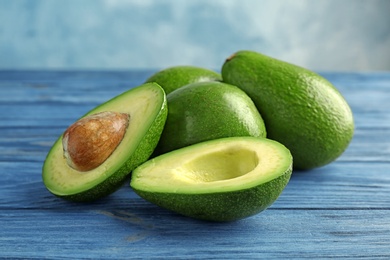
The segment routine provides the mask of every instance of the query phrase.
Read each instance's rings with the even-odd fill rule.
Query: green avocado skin
[[[244,190],[239,190],[232,192],[207,193],[199,194],[156,193],[138,190],[133,188],[136,193],[141,197],[154,204],[185,216],[201,220],[217,222],[224,222],[235,221],[255,215],[265,210],[276,201],[290,180],[292,169],[290,167],[287,171],[277,178],[272,180],[267,183]]]
[[[295,65],[269,57],[257,52],[243,50],[235,53],[224,62],[221,72],[224,82],[237,86],[246,92],[255,103],[264,120],[267,131],[267,137],[283,143],[291,152],[294,159],[294,169],[309,169],[325,165],[333,161],[343,153],[352,139],[354,131],[354,125],[352,111],[344,98],[331,83],[321,76],[311,71]]]
[[[149,77],[145,82],[155,82],[161,86],[167,94],[168,94],[177,89],[188,84],[199,82],[216,81],[221,81],[222,79],[221,74],[211,70],[205,68],[193,66],[183,66],[176,66],[167,68],[159,71]]]
[[[176,90],[167,95],[168,109],[168,114],[165,126],[158,145],[157,146],[154,156],[204,141],[226,137],[243,136],[266,137],[266,131],[263,119],[257,109],[252,100],[241,90],[235,86],[229,84],[218,82],[200,82],[189,84]]]

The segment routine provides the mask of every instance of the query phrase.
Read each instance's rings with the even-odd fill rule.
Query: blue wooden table
[[[295,172],[285,191],[269,209],[260,214],[240,221],[228,223],[209,223],[186,218],[153,205],[136,196],[127,183],[117,193],[94,203],[82,204],[68,202],[55,197],[46,190],[41,179],[41,168],[46,155],[56,138],[72,123],[90,109],[124,91],[142,83],[153,71],[0,71],[0,258],[59,258],[80,259],[177,258],[181,259],[196,258],[218,259],[231,258],[286,258],[290,259],[315,258],[390,258],[390,73],[323,73],[343,94],[351,106],[354,113],[356,128],[354,139],[348,149],[338,160],[327,166],[306,172]]]

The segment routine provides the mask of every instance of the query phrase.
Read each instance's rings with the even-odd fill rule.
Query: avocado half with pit
[[[43,181],[48,190],[56,196],[75,201],[92,201],[108,195],[119,188],[133,169],[148,159],[156,147],[164,126],[167,115],[167,104],[165,92],[157,83],[147,83],[127,91],[98,106],[69,127],[56,141],[49,152],[43,165],[42,174]]]
[[[268,208],[280,195],[289,181],[292,171],[292,157],[289,150],[281,144],[270,139],[254,137],[229,137],[204,142],[172,151],[154,158],[142,164],[133,171],[130,185],[139,196],[159,206],[192,218],[211,221],[234,221],[254,215]]]

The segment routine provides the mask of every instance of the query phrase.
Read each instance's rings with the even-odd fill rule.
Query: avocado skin
[[[167,95],[168,109],[168,116],[158,145],[153,156],[155,156],[180,148],[204,141],[226,137],[243,136],[266,137],[266,129],[262,118],[251,99],[241,90],[235,86],[229,84],[218,82],[200,82],[187,85],[174,91]]]
[[[211,193],[195,194],[161,193],[155,193],[133,189],[139,196],[156,205],[170,210],[185,216],[201,220],[216,222],[226,222],[235,221],[255,215],[265,210],[277,200],[288,183],[292,173],[292,166],[280,176],[268,182],[248,189],[226,192]]]
[[[237,86],[246,92],[255,103],[263,118],[267,129],[267,137],[280,142],[290,149],[294,159],[294,169],[310,169],[323,166],[335,160],[345,151],[352,139],[354,131],[354,125],[352,111],[344,98],[331,83],[321,76],[307,69],[251,51],[238,51],[226,60],[222,67],[223,82]]]
[[[145,82],[155,82],[161,86],[167,94],[181,87],[191,83],[213,81],[221,81],[222,77],[220,73],[205,68],[193,66],[188,66],[181,65],[167,68],[159,71],[149,77]]]

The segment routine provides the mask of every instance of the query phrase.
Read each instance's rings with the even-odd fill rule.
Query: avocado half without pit
[[[133,171],[130,185],[139,196],[159,206],[192,218],[211,221],[234,221],[254,215],[268,208],[280,195],[289,181],[292,171],[292,157],[289,150],[281,144],[270,139],[255,137],[229,137],[199,143],[172,151],[154,158],[142,164]]]
[[[49,152],[43,165],[42,174],[43,181],[48,190],[56,196],[75,201],[92,201],[108,195],[119,188],[133,169],[148,159],[156,147],[164,126],[167,115],[167,104],[165,92],[157,83],[146,83],[121,94],[95,108],[73,124],[56,141]]]

